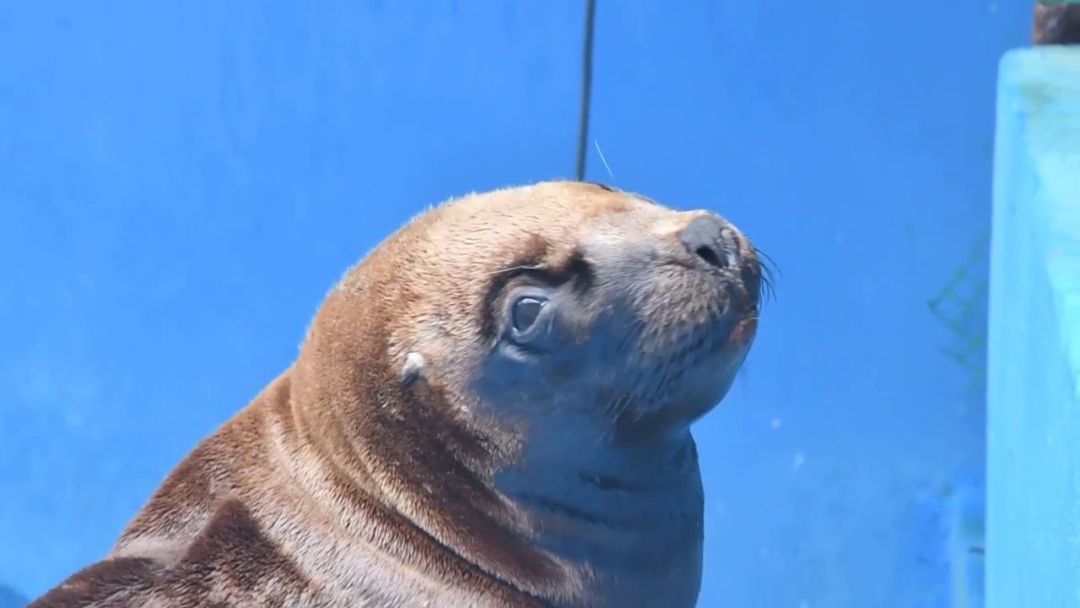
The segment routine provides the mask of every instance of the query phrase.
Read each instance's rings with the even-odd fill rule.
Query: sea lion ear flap
[[[406,356],[404,364],[399,375],[399,381],[403,387],[408,387],[418,379],[422,378],[426,370],[426,362],[424,358],[420,353],[414,352],[409,352]]]

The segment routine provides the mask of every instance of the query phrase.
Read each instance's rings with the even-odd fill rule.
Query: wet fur
[[[487,396],[515,394],[490,357],[497,340],[501,295],[523,270],[537,269],[583,293],[623,289],[618,269],[596,276],[582,254],[581,226],[631,220],[649,228],[672,213],[640,199],[588,184],[552,183],[472,197],[425,213],[374,251],[329,294],[312,325],[297,361],[229,422],[197,447],[166,479],[105,559],[75,574],[31,605],[35,608],[135,606],[603,606],[651,602],[642,589],[668,590],[671,607],[693,605],[699,584],[702,498],[693,439],[681,430],[639,449],[614,450],[618,425],[575,439],[575,413],[546,431],[528,399],[552,400],[541,384],[534,396],[523,383],[520,409],[508,413],[492,407]],[[633,422],[668,413],[644,409],[662,401],[695,358],[728,347],[737,368],[752,338],[760,276],[748,243],[748,274],[725,283],[735,302],[746,301],[740,324],[704,336],[685,319],[721,314],[716,300],[687,298],[687,313],[662,323],[634,328],[646,348],[625,364],[650,369],[679,352],[671,368],[596,407],[597,416]],[[626,301],[640,316],[669,314],[639,289]],[[551,368],[550,385],[573,381],[581,371],[572,366]],[[593,328],[612,311],[599,304],[580,313]],[[616,387],[621,368],[604,371]],[[571,448],[553,448],[562,434]],[[645,529],[660,519],[665,528]]]

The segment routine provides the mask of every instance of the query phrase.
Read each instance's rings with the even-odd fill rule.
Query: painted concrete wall
[[[170,467],[288,363],[319,300],[343,269],[426,204],[466,191],[572,174],[583,2],[335,1],[314,3],[75,1],[14,2],[0,14],[0,521],[0,584],[32,597],[102,552]],[[614,177],[592,153],[588,175],[682,207],[713,207],[745,229],[781,268],[777,299],[765,311],[758,344],[729,400],[697,429],[707,491],[706,572],[700,605],[781,607],[944,606],[978,564],[952,558],[977,554],[983,442],[983,334],[996,62],[1002,52],[1026,40],[1029,2],[965,0],[888,3],[599,0],[592,132]]]
[[[995,182],[990,313],[988,410],[988,607],[1080,607],[1080,421],[1080,49],[1058,48],[1021,49],[1006,56],[1001,66]]]

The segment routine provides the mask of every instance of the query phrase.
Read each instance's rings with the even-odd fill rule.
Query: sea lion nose
[[[737,264],[739,248],[736,232],[728,223],[721,218],[713,214],[699,215],[687,224],[679,233],[679,239],[690,254],[699,258],[709,265],[721,269],[735,266]]]

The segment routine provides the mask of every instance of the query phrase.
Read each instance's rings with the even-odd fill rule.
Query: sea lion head
[[[678,212],[641,197],[586,183],[556,182],[465,197],[426,212],[384,243],[342,281],[327,308],[340,300],[349,309],[338,323],[352,329],[367,322],[381,326],[361,333],[369,343],[364,346],[386,351],[374,360],[385,360],[400,383],[428,382],[454,394],[458,408],[495,416],[537,418],[562,412],[594,422],[614,439],[660,436],[683,429],[723,399],[756,334],[762,274],[755,248],[735,225],[708,211]],[[362,360],[354,354],[347,363],[360,367]]]
[[[559,560],[515,549],[522,521],[493,482],[501,471],[531,463],[608,458],[597,454],[686,442],[689,426],[723,399],[753,342],[764,278],[755,247],[734,225],[710,211],[677,211],[645,198],[584,182],[548,182],[464,197],[426,211],[380,245],[346,275],[328,297],[313,324],[295,368],[293,403],[310,435],[356,475],[373,481],[407,515],[471,561],[503,571],[499,575],[525,588],[559,569]],[[688,509],[696,519],[686,525],[687,534],[700,536],[700,509]],[[700,492],[695,459],[687,493]],[[543,465],[545,476],[562,466]],[[534,483],[519,476],[515,487]]]
[[[510,214],[504,219],[494,213],[492,229],[506,239],[498,244],[480,273],[474,268],[457,270],[482,297],[473,309],[475,319],[471,326],[480,330],[477,351],[451,347],[455,357],[475,357],[470,387],[483,403],[526,412],[531,425],[540,420],[574,419],[588,435],[596,433],[621,443],[678,434],[723,398],[743,360],[755,333],[762,280],[755,250],[736,228],[717,215],[703,211],[679,213],[642,198],[583,184],[547,184],[522,194],[526,200],[505,203]]]

